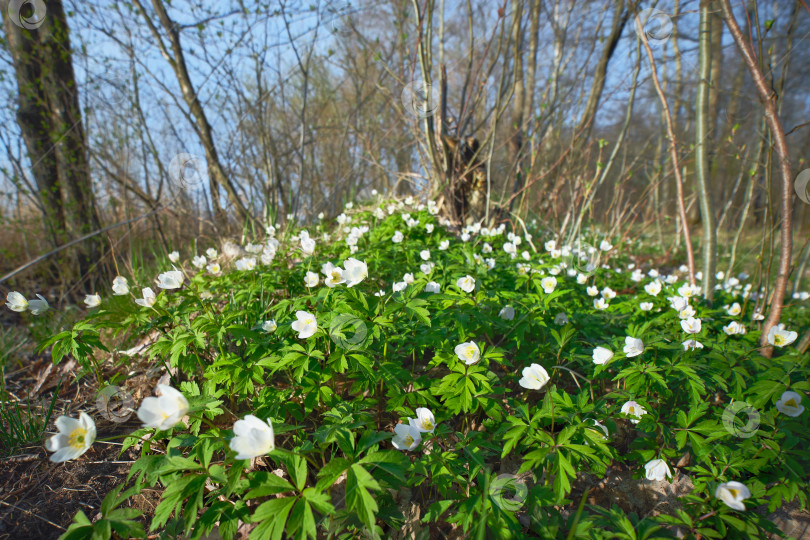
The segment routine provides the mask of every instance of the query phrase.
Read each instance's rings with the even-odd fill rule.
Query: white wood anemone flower
[[[368,268],[366,262],[354,258],[350,258],[344,261],[344,266],[343,277],[347,287],[352,287],[364,281],[368,276]]]
[[[654,459],[649,461],[645,465],[645,475],[648,480],[658,481],[663,480],[667,477],[671,479],[673,475],[667,463],[661,459]]]
[[[798,336],[797,332],[785,330],[785,324],[781,324],[774,326],[769,330],[767,338],[769,344],[780,348],[789,345],[795,341]]]
[[[505,320],[513,320],[515,315],[515,311],[513,307],[509,305],[503,307],[499,313],[499,317]]]
[[[394,428],[395,435],[392,440],[392,444],[397,450],[412,451],[418,447],[421,442],[421,433],[414,425],[410,424],[399,423]]]
[[[159,384],[160,397],[148,397],[143,400],[140,407],[137,412],[138,418],[143,422],[145,427],[163,430],[169,429],[178,423],[188,411],[189,407],[189,403],[182,393],[168,385]]]
[[[599,346],[594,349],[592,357],[594,364],[601,365],[605,364],[613,358],[614,354],[612,351],[603,347]]]
[[[305,311],[297,311],[296,314],[297,320],[292,323],[293,330],[299,333],[298,336],[299,339],[306,339],[312,336],[318,330],[317,321],[315,315]]]
[[[467,275],[457,280],[457,286],[466,293],[470,293],[474,291],[476,283],[474,277]]]
[[[549,382],[550,378],[546,370],[541,365],[533,363],[528,367],[524,368],[522,372],[522,377],[518,382],[521,387],[531,390],[539,390]]]
[[[274,430],[270,419],[263,421],[253,415],[246,415],[244,419],[235,421],[233,429],[235,436],[229,443],[230,449],[237,453],[236,459],[250,459],[267,454],[275,449],[274,438]]]
[[[428,408],[417,408],[415,411],[417,417],[408,419],[410,427],[412,426],[421,433],[426,432],[433,433],[436,427],[434,415]]]
[[[627,357],[634,357],[639,355],[643,353],[644,349],[644,345],[642,340],[628,336],[625,339],[625,346],[623,347],[623,351]]]
[[[159,273],[157,286],[162,289],[166,289],[168,290],[180,288],[182,286],[184,279],[182,272],[176,269],[171,271],[160,274]]]
[[[84,454],[92,445],[96,437],[96,427],[91,417],[82,411],[77,419],[66,416],[61,416],[55,421],[58,433],[47,440],[45,446],[48,451],[53,452],[50,461],[59,463],[75,459]]]
[[[153,290],[149,287],[142,289],[142,299],[135,299],[135,303],[141,306],[146,307],[151,307],[155,304],[156,300],[156,296]]]
[[[18,312],[23,312],[28,309],[29,303],[24,296],[20,293],[16,291],[12,291],[7,294],[6,301],[6,306],[13,311]]]
[[[272,333],[273,332],[277,329],[277,325],[275,320],[267,320],[269,321],[264,321],[262,325],[262,330],[268,333]]]
[[[84,302],[88,308],[93,308],[98,307],[101,303],[101,299],[100,295],[96,294],[89,294],[85,296]]]
[[[695,334],[700,333],[702,326],[702,321],[698,318],[690,317],[685,319],[680,322],[682,328],[685,333],[691,334]]]
[[[790,417],[797,417],[801,415],[805,409],[803,405],[801,405],[801,396],[796,392],[788,390],[783,393],[779,400],[775,404],[778,411]]]
[[[37,294],[38,299],[35,299],[28,301],[28,310],[34,315],[38,315],[48,310],[49,308],[49,303],[39,294]]]
[[[621,413],[631,416],[630,421],[635,424],[639,423],[642,416],[648,412],[640,405],[636,401],[631,400],[624,403],[621,408]]]
[[[745,511],[745,506],[742,501],[751,496],[750,490],[742,483],[735,481],[731,481],[726,483],[722,483],[718,485],[715,491],[715,497],[719,499],[732,509],[740,511]]]
[[[472,365],[479,361],[480,357],[480,350],[478,346],[475,342],[471,341],[469,342],[461,343],[455,347],[454,351],[458,358],[467,365]]]
[[[306,287],[311,288],[317,286],[319,281],[319,276],[315,273],[311,271],[308,271],[305,276],[304,283]]]
[[[556,278],[549,276],[541,279],[540,284],[546,294],[552,293],[555,289],[557,285],[557,281]]]
[[[113,281],[112,286],[113,291],[115,296],[125,295],[129,293],[129,287],[126,278],[121,276],[116,276]]]

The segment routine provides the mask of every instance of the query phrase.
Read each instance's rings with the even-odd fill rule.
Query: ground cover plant
[[[772,358],[761,355],[757,291],[747,276],[719,276],[714,304],[707,305],[677,267],[658,268],[642,261],[643,247],[593,233],[565,242],[523,222],[490,230],[474,225],[455,232],[437,217],[436,206],[407,199],[347,208],[335,221],[304,229],[267,227],[265,234],[241,245],[191,246],[169,254],[160,276],[118,276],[108,289],[86,297],[87,317],[42,343],[57,364],[75,358],[83,377],[98,379],[101,407],[58,418],[46,446],[55,462],[78,460],[98,439],[96,423],[136,414],[141,428],[111,437],[139,454],[125,482],[107,494],[98,517],[79,510],[63,538],[201,537],[216,530],[224,538],[408,537],[543,538],[755,538],[782,534],[767,516],[791,500],[806,509],[808,478],[808,356],[799,352],[797,336],[809,323],[805,292],[787,304],[780,325],[769,332]],[[155,367],[150,383],[157,395],[134,400],[104,377],[105,352],[122,339]],[[688,480],[687,489],[640,514],[621,501],[604,495],[605,484],[617,471],[640,486]],[[6,299],[8,308],[47,317],[47,304],[13,292]],[[131,498],[154,488],[161,492],[159,503],[147,516],[131,506]],[[121,354],[117,360],[124,369],[133,358]]]

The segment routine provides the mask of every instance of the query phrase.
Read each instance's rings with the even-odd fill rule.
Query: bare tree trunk
[[[219,199],[219,186],[223,187],[240,220],[244,222],[252,217],[240,199],[233,184],[222,166],[215,143],[211,126],[197,96],[186,65],[185,56],[180,39],[179,25],[170,19],[162,0],[152,0],[152,4],[171,47],[171,55],[163,42],[163,38],[139,0],[134,0],[135,4],[142,13],[146,22],[156,41],[162,55],[172,67],[179,84],[185,102],[194,118],[196,130],[205,151],[207,164],[210,176],[209,183],[213,208],[219,223],[227,223],[227,217],[221,206]]]
[[[713,296],[715,267],[716,261],[715,213],[712,203],[712,194],[710,181],[709,154],[714,134],[709,130],[710,92],[712,69],[712,40],[709,1],[703,0],[700,7],[699,46],[699,80],[696,98],[696,149],[695,166],[697,189],[700,206],[703,229],[703,242],[702,249],[703,263],[702,267],[703,275],[702,286],[704,299],[711,303]]]
[[[594,71],[592,87],[583,113],[575,130],[580,135],[578,140],[583,141],[588,139],[593,126],[593,122],[605,84],[608,65],[618,44],[631,11],[625,8],[625,0],[617,0],[611,31],[605,44],[599,61]]]
[[[758,66],[753,49],[746,41],[732,11],[729,0],[720,0],[722,6],[726,24],[745,61],[765,110],[765,118],[774,139],[774,143],[779,159],[779,167],[782,178],[781,209],[782,211],[780,260],[769,313],[764,323],[759,345],[766,347],[763,354],[769,357],[772,353],[772,347],[767,347],[767,335],[771,327],[775,326],[780,319],[790,271],[792,243],[792,203],[793,191],[792,180],[793,174],[784,129],[777,112],[777,96],[768,85]]]
[[[69,236],[80,237],[100,227],[87,157],[87,147],[73,66],[69,30],[61,0],[51,0],[46,3],[47,15],[37,29],[23,29],[12,21],[8,13],[9,0],[0,0],[0,6],[19,89],[19,109],[17,117],[32,164],[32,169],[44,207],[46,227],[54,244],[62,244]],[[84,276],[98,263],[100,251],[100,238],[92,237],[77,247],[79,275]]]

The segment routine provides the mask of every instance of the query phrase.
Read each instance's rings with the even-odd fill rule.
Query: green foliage
[[[676,526],[692,537],[763,538],[774,526],[751,509],[761,505],[773,509],[794,499],[807,506],[809,416],[786,417],[775,405],[786,389],[808,395],[808,358],[787,346],[768,359],[761,356],[751,307],[734,287],[717,290],[715,306],[742,300],[741,314],[732,316],[693,297],[690,302],[703,324],[698,334],[684,334],[679,313],[668,305],[680,285],[664,283],[659,295],[648,294],[630,272],[600,268],[580,279],[567,274],[558,253],[534,253],[513,259],[503,247],[507,239],[488,230],[465,241],[449,236],[428,211],[413,209],[408,217],[358,211],[351,216],[351,225],[370,227],[357,241],[356,254],[342,241],[318,242],[314,256],[303,256],[287,230],[272,264],[245,271],[197,272],[180,289],[161,292],[152,308],[110,306],[45,342],[58,362],[69,353],[92,370],[95,351],[104,350],[99,330],[137,337],[157,331],[147,355],[157,364],[173,369],[191,406],[187,419],[167,431],[139,430],[125,441],[125,449],[140,441],[141,456],[130,471],[131,489],[115,499],[95,524],[80,513],[64,538],[109,538],[110,531],[129,526],[132,537],[144,534],[113,508],[144,487],[163,491],[148,530],[199,538],[217,528],[224,539],[235,538],[239,522],[252,525],[251,538],[386,537],[404,525],[403,500],[420,506],[423,525],[442,529],[454,524],[475,538],[670,538]],[[610,467],[630,468],[639,479],[652,458],[690,476],[695,487],[672,513],[638,516],[618,509],[593,507],[577,487],[585,474],[603,478]],[[273,421],[276,448],[250,466],[229,448],[233,423],[248,414]],[[328,261],[340,265],[350,256],[368,262],[368,278],[354,285],[305,287],[304,276]],[[417,416],[420,407],[432,410],[436,422],[413,451],[394,450],[391,441],[393,427]],[[714,496],[718,484],[739,480],[752,491],[744,511],[734,511]],[[527,390],[517,381],[532,363],[543,367],[551,379],[538,390]],[[316,315],[318,328],[312,336],[302,340],[291,326],[300,310]],[[454,353],[455,346],[471,340],[480,347],[480,359],[468,366]],[[807,309],[793,304],[782,317],[789,329],[808,325]],[[590,286],[620,291],[605,310],[595,308]],[[758,413],[756,426],[728,408],[743,402]],[[627,336],[643,340],[644,352],[635,356],[622,353]],[[618,248],[605,255],[612,268],[626,267],[629,260]],[[591,354],[598,345],[615,353],[606,364],[595,364]],[[732,319],[749,326],[745,335],[728,335],[723,329]],[[456,282],[468,274],[476,280],[475,290],[465,293]],[[635,418],[621,411],[630,400],[647,412]],[[413,281],[399,292],[389,292],[410,271]],[[703,349],[684,349],[684,339],[699,339]],[[506,320],[500,312],[507,304],[515,309],[514,319]],[[551,292],[541,280],[553,274],[558,282]],[[438,294],[425,291],[428,282],[441,284]],[[264,332],[262,324],[272,318],[278,327]],[[331,233],[341,240],[345,224]],[[652,309],[641,311],[639,302],[651,302]],[[398,230],[404,237],[398,244],[391,241]]]

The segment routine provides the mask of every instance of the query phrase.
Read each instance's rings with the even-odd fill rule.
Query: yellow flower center
[[[783,345],[785,341],[782,335],[778,334],[775,334],[774,339],[774,344],[777,346],[781,346]]]
[[[84,447],[85,442],[85,438],[87,434],[87,430],[81,427],[78,427],[70,434],[68,443],[72,448],[80,449]]]
[[[333,271],[332,274],[332,280],[335,281],[339,281],[341,278],[341,276],[338,271]]]
[[[739,495],[739,491],[735,489],[731,488],[728,488],[728,490],[732,497],[736,499]]]
[[[410,435],[409,435],[405,437],[404,442],[409,446],[414,443],[414,438]]]
[[[631,405],[628,409],[628,412],[631,414],[635,415],[635,408],[632,406]]]
[[[308,318],[304,320],[304,324],[307,325],[314,323],[312,318]]]
[[[791,398],[784,402],[784,406],[792,407],[796,408],[798,406],[794,398]]]
[[[431,421],[426,419],[424,420],[423,421],[423,425],[425,428],[425,429],[429,430],[433,429],[433,425]]]

